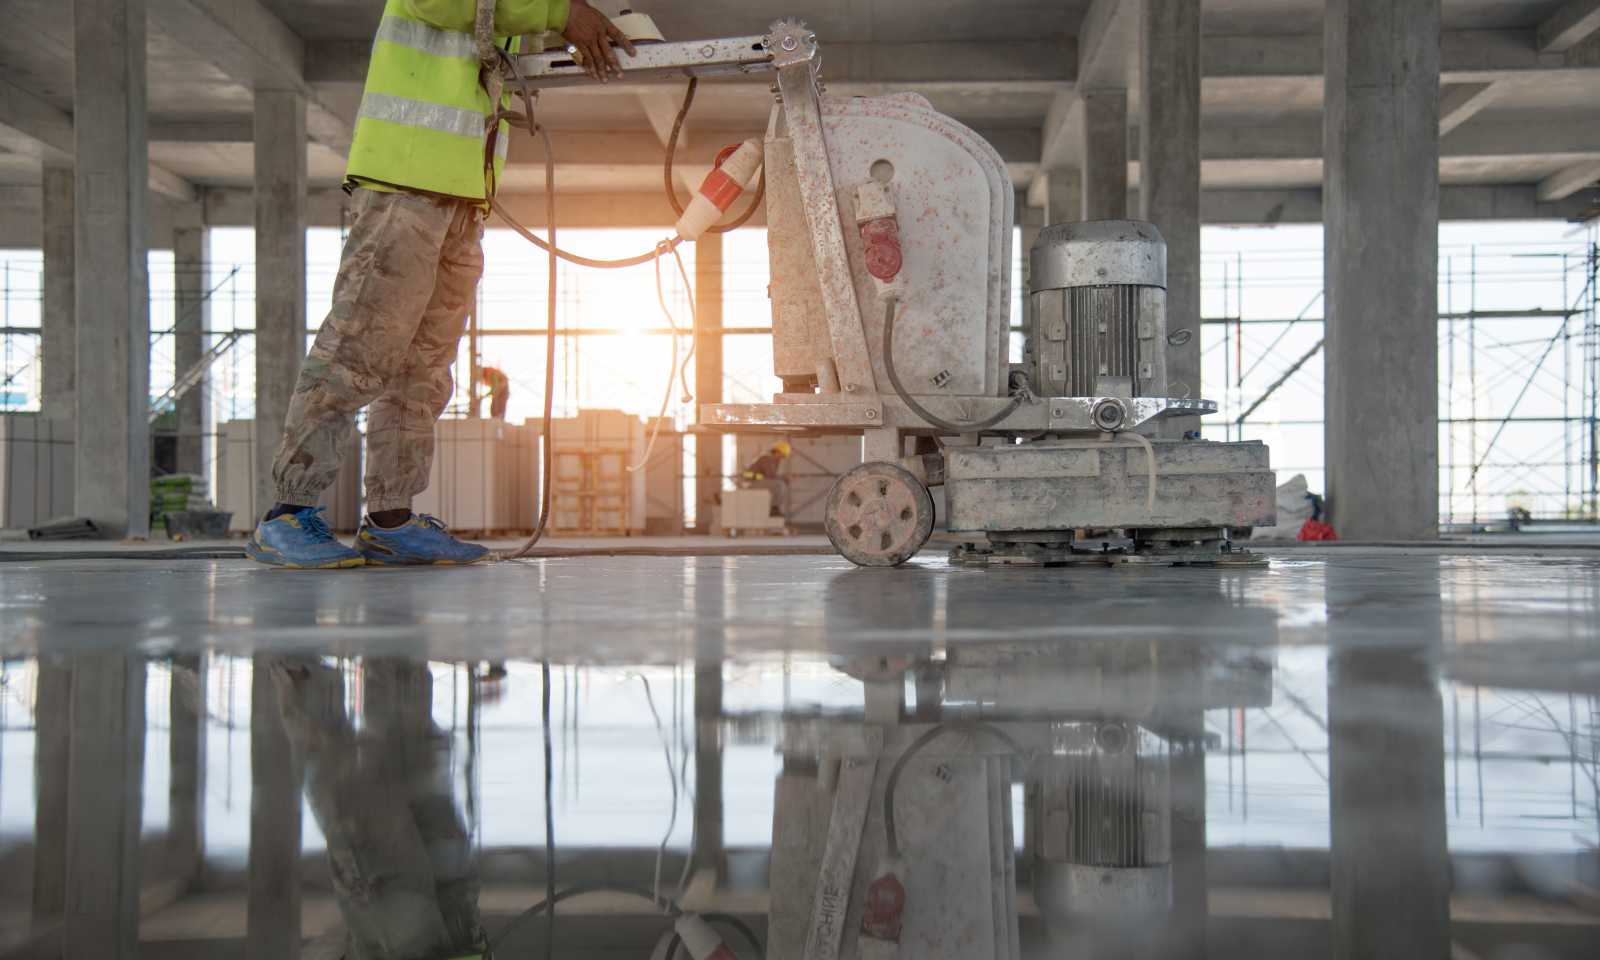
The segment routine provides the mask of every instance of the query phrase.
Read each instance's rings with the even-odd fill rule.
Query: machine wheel
[[[928,490],[914,475],[899,466],[884,461],[862,464],[839,477],[829,493],[825,511],[825,524],[828,537],[840,554],[859,566],[898,566],[913,557],[930,538],[934,522],[934,503]]]

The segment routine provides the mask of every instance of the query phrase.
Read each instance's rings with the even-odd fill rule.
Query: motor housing
[[[1030,252],[1030,298],[1024,361],[1032,389],[1041,395],[1075,397],[1168,397],[1164,343],[1166,339],[1166,246],[1155,225],[1127,219],[1054,224],[1044,229]]]

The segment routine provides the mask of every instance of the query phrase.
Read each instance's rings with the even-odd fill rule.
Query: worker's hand
[[[634,46],[622,32],[605,15],[594,8],[585,0],[571,0],[567,25],[562,35],[574,52],[575,59],[590,77],[605,82],[611,77],[621,77],[624,73],[612,45],[619,45],[631,56],[637,55]]]

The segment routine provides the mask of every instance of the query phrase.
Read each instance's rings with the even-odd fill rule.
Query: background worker
[[[740,483],[742,487],[753,489],[767,489],[771,495],[770,515],[776,517],[785,516],[784,509],[787,504],[787,481],[781,474],[792,453],[792,447],[788,441],[780,441],[741,472]]]
[[[412,498],[426,488],[434,445],[433,427],[454,392],[451,368],[483,267],[481,243],[488,196],[503,170],[510,131],[482,87],[474,32],[475,0],[387,0],[374,44],[347,168],[345,188],[353,198],[354,223],[343,250],[332,306],[300,371],[272,471],[276,500],[246,545],[247,555],[264,563],[305,569],[382,564],[470,563],[487,556],[487,548],[454,539],[439,520],[411,513]],[[591,75],[600,80],[622,73],[613,43],[633,54],[632,45],[609,20],[583,0],[498,0],[495,7],[497,43],[514,53],[519,35],[559,30]],[[367,510],[353,550],[336,541],[313,505],[336,476],[355,412],[369,404]]]
[[[490,392],[490,415],[493,420],[505,420],[510,391],[510,384],[508,376],[496,367],[484,367],[480,369],[480,380]]]

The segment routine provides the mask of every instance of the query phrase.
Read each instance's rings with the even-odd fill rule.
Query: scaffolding
[[[1600,228],[1591,223],[1564,241],[1442,245],[1439,265],[1440,517],[1445,530],[1519,529],[1533,524],[1600,524]],[[1207,435],[1229,440],[1262,439],[1274,445],[1280,475],[1321,473],[1322,323],[1321,251],[1211,254],[1204,258],[1206,393],[1222,403],[1221,415],[1207,425]],[[1298,312],[1254,313],[1244,307],[1245,300],[1298,304]],[[1284,442],[1298,430],[1300,442]]]

